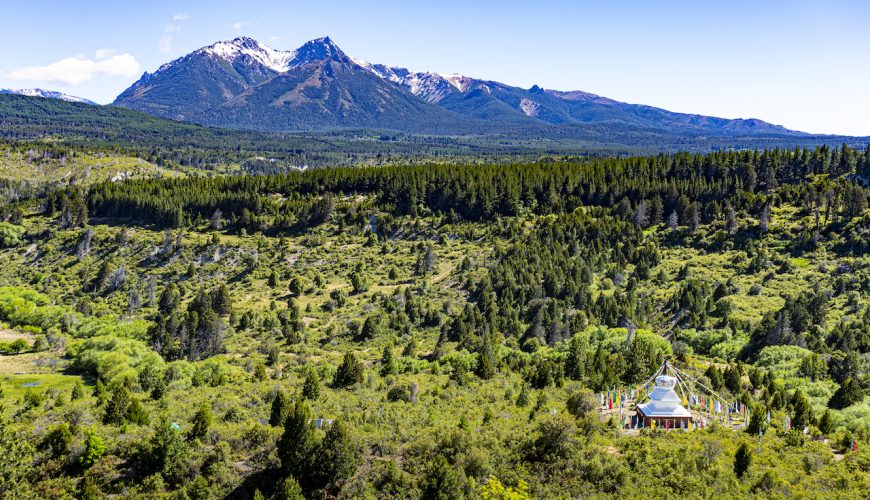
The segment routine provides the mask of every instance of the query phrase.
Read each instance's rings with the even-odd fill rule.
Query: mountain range
[[[29,88],[27,89],[0,89],[0,94],[9,94],[56,99],[71,102],[83,103],[92,105],[96,105],[96,103],[87,99],[71,95],[56,91],[46,90],[38,88]]]
[[[533,86],[527,89],[464,75],[409,71],[348,56],[328,37],[313,40],[292,51],[276,50],[245,36],[207,46],[161,66],[155,73],[147,73],[117,97],[113,104],[165,118],[212,126],[263,131],[316,131],[359,128],[446,135],[483,134],[529,135],[537,137],[599,139],[612,136],[630,142],[631,136],[680,138],[780,137],[807,137],[802,133],[756,119],[728,119],[672,112],[649,106],[624,103],[581,91],[559,91]]]

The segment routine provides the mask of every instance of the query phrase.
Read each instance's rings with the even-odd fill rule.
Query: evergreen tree
[[[397,373],[397,367],[396,362],[394,358],[393,352],[393,348],[391,344],[388,344],[384,346],[381,362],[381,368],[380,372],[382,376],[393,375]]]
[[[318,464],[316,470],[317,483],[320,488],[329,485],[333,485],[352,476],[361,462],[359,453],[352,439],[348,428],[340,420],[336,420],[329,428],[315,455],[314,463]]]
[[[305,500],[302,489],[298,482],[291,476],[283,479],[279,485],[279,490],[277,496],[278,500]]]
[[[842,385],[837,389],[831,397],[828,403],[829,408],[841,410],[862,401],[864,398],[865,392],[859,384],[851,377],[846,379]]]
[[[212,422],[212,418],[211,405],[207,402],[203,402],[197,411],[192,421],[192,426],[189,432],[189,438],[203,440],[206,436],[209,428]]]
[[[86,431],[84,442],[84,450],[80,456],[78,461],[80,466],[86,469],[92,466],[103,456],[107,449],[105,444],[101,437],[96,434],[93,430]]]
[[[428,470],[423,479],[422,492],[422,497],[427,499],[448,500],[457,500],[465,498],[463,490],[463,482],[458,472],[449,463],[443,456],[437,455],[430,463]]]
[[[71,395],[71,400],[77,400],[82,398],[85,396],[84,387],[81,380],[77,380],[72,390]]]
[[[763,406],[750,404],[750,412],[751,410],[750,419],[747,428],[747,432],[755,437],[760,432],[764,432],[768,429],[767,416],[767,410]]]
[[[818,427],[820,432],[824,435],[829,435],[834,429],[834,418],[833,414],[830,410],[826,410],[822,416],[819,421]]]
[[[127,416],[131,400],[131,396],[129,391],[123,384],[115,383],[110,386],[109,390],[109,394],[106,406],[104,410],[102,421],[106,424],[119,425],[123,423],[127,420]]]
[[[807,426],[812,425],[814,421],[814,416],[811,403],[801,389],[796,389],[793,395],[790,403],[794,416],[792,420],[793,427],[797,429],[802,429]]]
[[[752,452],[749,446],[745,442],[740,444],[735,455],[733,468],[737,478],[742,478],[751,465],[752,459]]]
[[[69,424],[65,422],[61,422],[53,427],[44,437],[40,447],[49,449],[53,457],[58,458],[67,454],[69,445],[72,441],[73,435]]]
[[[275,396],[272,401],[269,424],[273,426],[282,426],[292,408],[292,402],[286,392],[279,388],[276,392]]]
[[[172,483],[177,482],[180,478],[182,464],[186,450],[179,426],[168,419],[165,413],[157,420],[150,443],[150,459],[153,467]]]
[[[277,447],[277,453],[281,463],[283,471],[297,480],[301,484],[305,484],[309,477],[310,470],[309,465],[309,457],[316,447],[316,438],[311,422],[311,415],[308,405],[303,401],[297,401],[284,423],[284,430]]]
[[[310,367],[306,371],[306,377],[303,384],[302,394],[304,398],[313,401],[317,400],[320,396],[321,391],[320,380],[317,371]]]
[[[595,396],[587,389],[581,389],[572,394],[567,401],[566,406],[567,409],[570,414],[578,418],[582,418],[594,411],[596,406]]]
[[[575,380],[582,380],[586,373],[586,352],[589,340],[579,334],[577,334],[572,337],[569,347],[568,353],[565,362],[565,375],[569,378]]]
[[[689,227],[689,229],[693,234],[697,231],[700,225],[700,207],[698,202],[692,202],[689,206],[685,216],[686,222]]]
[[[496,373],[498,369],[497,364],[497,356],[498,344],[493,334],[487,329],[484,333],[477,359],[477,364],[475,370],[477,376],[485,380],[492,378]]]
[[[228,288],[225,284],[221,284],[214,293],[213,302],[213,308],[216,313],[220,315],[228,315],[232,314],[232,309],[233,305]]]
[[[739,394],[742,388],[742,382],[741,378],[742,376],[738,368],[734,366],[729,366],[725,369],[724,376],[724,384],[726,388],[734,394]]]
[[[368,285],[366,281],[365,277],[362,272],[357,271],[353,273],[350,278],[352,289],[354,294],[358,294],[363,293],[368,290]]]
[[[363,365],[352,352],[347,352],[344,356],[342,364],[338,368],[334,376],[332,386],[338,388],[347,388],[357,383],[361,383],[363,379]]]

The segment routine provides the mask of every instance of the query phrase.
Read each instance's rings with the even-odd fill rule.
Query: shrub
[[[106,450],[106,446],[101,437],[96,434],[92,429],[86,433],[86,436],[84,442],[84,451],[79,458],[79,464],[84,468],[88,468],[95,464],[103,455]]]
[[[19,245],[26,231],[24,227],[11,224],[7,222],[0,222],[0,247],[13,247]]]
[[[568,412],[578,418],[582,418],[590,412],[595,410],[596,404],[594,396],[590,390],[586,389],[582,389],[573,393],[568,399],[566,404]]]
[[[163,359],[142,341],[111,336],[99,336],[72,343],[67,349],[67,355],[72,358],[74,368],[88,373],[110,383],[121,383],[128,386],[138,381],[138,371],[148,365],[161,369],[163,365]]]

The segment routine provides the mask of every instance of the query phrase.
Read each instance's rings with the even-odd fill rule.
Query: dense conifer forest
[[[862,497],[870,488],[870,190],[870,148],[828,147],[661,154],[649,156],[545,158],[476,164],[434,157],[379,166],[237,169],[244,148],[195,146],[189,162],[180,143],[149,151],[89,139],[54,145],[6,134],[0,152],[0,493],[4,498],[537,498],[650,496]],[[607,403],[616,394],[629,402],[666,360],[735,406],[735,420],[713,417],[702,429],[635,428]]]

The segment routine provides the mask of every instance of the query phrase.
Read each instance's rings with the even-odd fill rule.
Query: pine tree
[[[189,438],[203,440],[206,436],[209,428],[212,422],[212,418],[211,405],[207,402],[203,402],[194,416],[189,434]]]
[[[814,423],[814,416],[811,403],[801,389],[796,389],[792,397],[791,405],[794,416],[792,420],[792,425],[797,429],[801,429]]]
[[[309,465],[311,453],[315,450],[316,442],[314,431],[310,422],[311,418],[310,409],[305,401],[297,401],[284,423],[284,430],[277,446],[277,453],[281,463],[283,471],[293,477],[303,485],[308,479],[310,471]]]
[[[270,415],[269,424],[273,426],[282,426],[292,408],[292,403],[286,392],[281,389],[278,389],[272,402]]]
[[[361,362],[357,360],[356,356],[351,352],[347,352],[344,356],[343,361],[336,372],[333,381],[333,387],[340,388],[346,388],[363,381],[363,367]]]
[[[830,410],[826,410],[820,419],[818,427],[820,432],[824,435],[829,435],[834,429],[834,419],[833,414]]]
[[[380,372],[382,376],[386,376],[396,374],[397,370],[396,362],[394,358],[393,352],[393,348],[391,344],[388,344],[384,347],[381,362],[381,368]]]
[[[726,388],[734,394],[739,394],[742,388],[741,374],[738,368],[734,366],[728,366],[724,373],[724,384]]]
[[[750,408],[751,413],[749,423],[747,427],[747,432],[751,435],[755,436],[759,434],[759,432],[764,432],[768,429],[767,416],[767,412],[765,408],[759,405],[751,405]]]
[[[689,206],[685,218],[691,232],[694,233],[698,230],[700,223],[700,210],[698,202],[692,202]]]
[[[121,384],[116,383],[111,385],[109,391],[109,395],[102,419],[104,424],[109,424],[120,425],[126,421],[131,398],[129,390]]]
[[[214,293],[213,304],[213,308],[216,313],[220,315],[228,315],[232,314],[233,303],[227,286],[225,284],[221,284]]]
[[[864,398],[865,392],[862,388],[853,378],[849,377],[843,383],[834,393],[831,397],[828,403],[829,408],[841,410],[862,401]]]
[[[329,428],[317,451],[315,461],[317,465],[317,482],[319,487],[335,484],[353,475],[361,461],[358,450],[351,437],[349,429],[340,420],[336,420]]]
[[[309,367],[306,372],[306,377],[303,384],[302,396],[305,398],[312,401],[319,399],[321,391],[320,379],[315,369]]]
[[[292,477],[287,477],[282,480],[279,486],[279,490],[277,496],[277,500],[305,500],[302,489],[298,482]]]
[[[353,273],[350,278],[352,289],[354,294],[358,294],[363,293],[368,290],[368,285],[366,281],[365,277],[362,272],[357,271]]]
[[[750,466],[752,459],[752,452],[749,446],[744,442],[739,446],[735,455],[733,468],[737,478],[742,478]]]
[[[150,441],[150,458],[152,466],[171,482],[175,482],[178,478],[186,450],[184,441],[179,428],[177,424],[171,422],[164,413],[155,423],[154,432]]]
[[[72,390],[71,395],[71,400],[76,400],[81,399],[84,395],[84,387],[80,380],[77,380]]]

